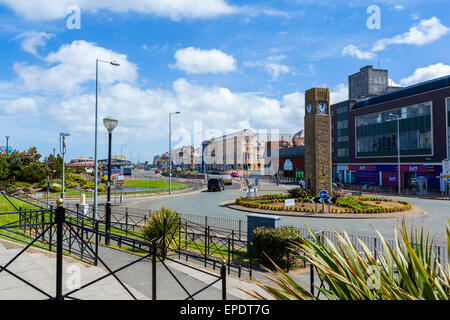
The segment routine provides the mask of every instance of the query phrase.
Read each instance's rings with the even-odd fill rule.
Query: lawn
[[[168,192],[169,185],[168,181],[154,180],[125,180],[125,188],[141,187],[156,188],[151,190],[136,191],[124,192],[124,194],[140,194],[164,192]],[[69,198],[81,197],[81,194],[85,194],[87,198],[93,197],[93,192],[77,189],[72,189],[68,188],[70,189],[66,189],[65,196]],[[185,184],[178,183],[172,182],[172,191],[182,190],[188,188],[189,186]],[[49,197],[53,199],[60,198],[61,194],[60,192],[51,192]],[[99,195],[106,195],[108,192],[98,192]],[[42,199],[46,199],[46,194],[44,191]]]
[[[125,187],[146,187],[157,188],[149,192],[155,192],[168,191],[169,183],[168,181],[158,180],[125,180]],[[187,188],[188,186],[184,184],[172,182],[172,190],[181,190]]]

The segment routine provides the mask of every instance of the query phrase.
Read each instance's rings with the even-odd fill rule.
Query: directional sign
[[[321,198],[319,197],[312,197],[310,200],[311,203],[321,203]]]
[[[328,195],[328,191],[324,190],[321,190],[319,194],[320,198],[325,199],[327,199],[329,194]]]
[[[336,202],[336,198],[328,198],[327,201],[329,204],[335,204]]]

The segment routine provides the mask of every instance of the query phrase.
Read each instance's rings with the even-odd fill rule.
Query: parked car
[[[234,173],[231,173],[231,177],[238,178],[239,176],[240,175],[236,172],[232,172]]]
[[[212,178],[208,180],[208,190],[209,192],[218,190],[219,191],[223,190],[225,189],[224,184],[224,180],[221,178]]]
[[[155,170],[155,174],[161,173],[160,172],[160,170]]]
[[[232,185],[232,177],[230,175],[226,175],[221,178],[224,180],[224,184],[227,185]]]
[[[208,175],[215,175],[222,176],[222,173],[218,171],[212,171],[208,173],[210,174]]]

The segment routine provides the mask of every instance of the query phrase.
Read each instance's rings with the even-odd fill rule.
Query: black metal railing
[[[108,234],[102,229],[100,222],[87,219],[79,219],[73,216],[71,212],[59,205],[56,209],[47,209],[9,212],[0,214],[2,221],[8,221],[0,226],[0,233],[2,237],[6,236],[15,241],[25,244],[22,250],[9,261],[0,267],[0,273],[5,272],[42,294],[49,299],[74,299],[73,294],[77,293],[108,277],[114,277],[133,299],[137,298],[117,275],[118,272],[146,259],[150,259],[152,263],[152,299],[157,299],[157,263],[163,266],[174,280],[178,283],[186,294],[188,299],[194,299],[199,293],[204,291],[221,280],[222,286],[222,298],[226,300],[226,262],[220,263],[220,275],[205,271],[172,258],[173,254],[167,254],[167,248],[159,246],[154,243],[149,243],[140,239],[112,233]],[[38,245],[51,251],[56,251],[56,274],[55,279],[56,291],[54,295],[41,289],[10,269],[10,265],[19,257],[31,247]],[[90,263],[96,265],[101,264],[107,270],[106,274],[69,292],[63,293],[63,279],[62,258],[66,253],[80,258],[85,261],[91,259]],[[99,256],[99,243],[108,236],[113,242],[136,247],[141,251],[141,257],[114,270]],[[197,271],[207,273],[216,279],[196,292],[191,292],[183,284],[167,264],[167,261],[184,265]],[[216,260],[207,259],[209,263],[217,264]]]

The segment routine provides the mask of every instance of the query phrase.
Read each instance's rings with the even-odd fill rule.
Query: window
[[[400,116],[400,139],[401,151],[403,155],[427,155],[431,154],[432,144],[431,119],[431,104],[422,104],[378,113],[369,115],[361,116],[356,118],[357,130],[356,129],[357,139],[356,148],[358,157],[383,156],[394,156],[398,154],[397,145],[397,136],[398,124],[397,117],[391,116],[394,114]]]
[[[348,120],[340,120],[342,121],[338,121],[337,125],[337,129],[347,129],[348,127]]]

